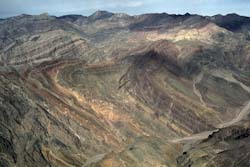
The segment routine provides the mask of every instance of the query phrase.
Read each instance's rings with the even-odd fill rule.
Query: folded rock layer
[[[56,17],[45,14],[36,16],[24,15],[0,20],[0,166],[9,167],[15,166],[30,167],[56,166],[61,167],[89,167],[93,166],[102,167],[134,167],[138,166],[178,167],[203,166],[212,167],[235,166],[250,166],[248,144],[249,132],[250,92],[250,61],[249,18],[236,15],[206,17],[188,14],[182,15],[156,14],[149,14],[133,16],[102,11],[98,11],[91,16],[71,15]]]

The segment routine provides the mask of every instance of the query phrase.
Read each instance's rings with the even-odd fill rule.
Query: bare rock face
[[[34,35],[25,37],[21,40],[12,44],[9,48],[3,51],[1,59],[8,65],[14,65],[16,66],[24,64],[35,64],[46,61],[53,60],[60,58],[75,58],[80,56],[78,55],[83,55],[89,47],[85,39],[78,36],[72,33],[66,32],[62,30],[56,30],[54,31],[50,31],[45,33],[41,33]]]
[[[215,167],[232,166],[249,166],[249,129],[250,95],[250,53],[247,24],[249,18],[234,15],[207,17],[191,15],[148,14],[137,16],[99,11],[88,17],[75,15],[56,17],[45,14],[36,16],[24,15],[0,20],[0,166],[7,167],[17,166],[26,167],[38,166],[79,167],[119,167],[123,166],[134,167],[138,166],[149,167],[153,166],[168,167],[211,166]],[[231,20],[241,23],[237,30],[229,24]]]
[[[193,166],[196,167],[203,165],[217,167],[232,165],[235,166],[250,166],[249,155],[249,134],[250,136],[249,129],[249,123],[244,123],[241,125],[228,127],[217,132],[209,136],[209,138],[200,142],[196,144],[196,146],[187,151],[182,153],[177,159],[178,166],[183,167]]]

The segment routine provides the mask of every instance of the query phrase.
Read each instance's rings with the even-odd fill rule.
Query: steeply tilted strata
[[[30,167],[34,166],[83,167],[98,166],[102,167],[141,166],[146,167],[157,166],[161,167],[192,166],[214,166],[219,167],[231,164],[235,166],[249,166],[248,128],[250,101],[250,77],[249,72],[250,42],[247,38],[247,18],[239,16],[221,16],[231,20],[240,19],[241,23],[238,28],[227,25],[229,21],[220,18],[220,16],[206,17],[188,14],[183,15],[151,14],[133,16],[102,11],[98,11],[89,17],[74,15],[56,17],[45,14],[36,16],[25,15],[4,19],[0,23],[0,166],[10,167],[15,166]]]

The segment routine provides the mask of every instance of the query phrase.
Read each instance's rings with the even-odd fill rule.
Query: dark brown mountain
[[[212,17],[209,18],[210,20],[219,26],[220,26],[234,32],[242,32],[249,31],[250,29],[250,22],[249,24],[250,19],[249,17],[245,17],[235,14],[229,14],[224,16],[222,15],[216,15]]]

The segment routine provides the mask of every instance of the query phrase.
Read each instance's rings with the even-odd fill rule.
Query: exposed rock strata
[[[159,166],[163,167],[190,166],[224,166],[228,165],[239,166],[249,166],[248,145],[249,129],[250,77],[249,73],[250,50],[249,46],[250,42],[246,36],[247,30],[247,18],[233,17],[233,20],[240,19],[239,27],[231,27],[226,20],[221,21],[220,16],[206,17],[188,14],[184,15],[150,14],[135,16],[98,11],[89,17],[77,15],[70,15],[57,18],[46,14],[37,16],[23,15],[0,21],[0,153],[0,166],[30,166],[79,166],[111,166],[115,167],[126,166]]]

